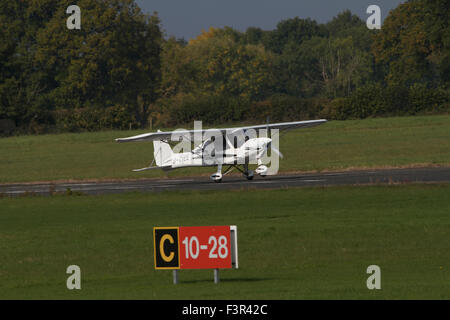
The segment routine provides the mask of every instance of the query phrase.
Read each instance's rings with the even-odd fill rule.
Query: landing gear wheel
[[[246,171],[248,172],[244,174],[246,176],[247,180],[253,180],[254,174],[255,173],[251,170],[248,170],[250,171]]]
[[[219,183],[223,180],[221,179],[218,179],[214,180],[214,182]]]

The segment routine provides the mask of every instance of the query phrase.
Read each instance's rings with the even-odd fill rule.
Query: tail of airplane
[[[155,140],[153,141],[154,149],[154,158],[156,162],[156,165],[160,167],[163,166],[167,166],[166,160],[167,161],[172,157],[173,153],[173,152],[170,146],[167,142],[160,140]]]

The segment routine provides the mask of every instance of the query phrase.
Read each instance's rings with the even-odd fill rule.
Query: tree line
[[[380,30],[369,30],[365,22],[348,10],[339,13],[329,22],[322,24],[310,19],[293,18],[280,21],[273,31],[252,27],[243,32],[230,28],[210,28],[191,40],[165,38],[157,14],[145,15],[133,0],[78,0],[82,15],[81,30],[67,30],[65,9],[72,3],[65,0],[41,0],[37,1],[0,1],[0,131],[11,133],[36,133],[69,131],[179,126],[202,120],[207,124],[241,121],[278,121],[316,118],[347,119],[377,116],[449,112],[450,34],[448,27],[449,8],[446,0],[414,0],[403,3],[389,13]]]

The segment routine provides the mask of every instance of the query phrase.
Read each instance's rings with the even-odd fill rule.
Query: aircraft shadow
[[[220,282],[228,283],[237,282],[255,282],[266,281],[275,280],[272,278],[223,278],[225,279],[220,279]],[[179,283],[187,284],[196,283],[212,282],[214,281],[212,277],[211,278],[212,279],[187,280],[179,280]]]

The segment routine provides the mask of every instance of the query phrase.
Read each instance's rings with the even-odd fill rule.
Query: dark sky
[[[382,22],[391,9],[395,8],[403,0],[136,0],[137,4],[142,8],[144,12],[150,13],[157,11],[162,23],[163,28],[167,36],[183,37],[187,40],[197,36],[203,29],[207,30],[210,26],[217,27],[230,26],[243,32],[250,26],[259,27],[265,30],[273,30],[279,21],[297,16],[301,18],[310,18],[322,23],[326,22],[343,10],[350,9],[353,13],[358,15],[365,21],[369,16],[366,12],[368,5],[377,5],[381,7]]]

